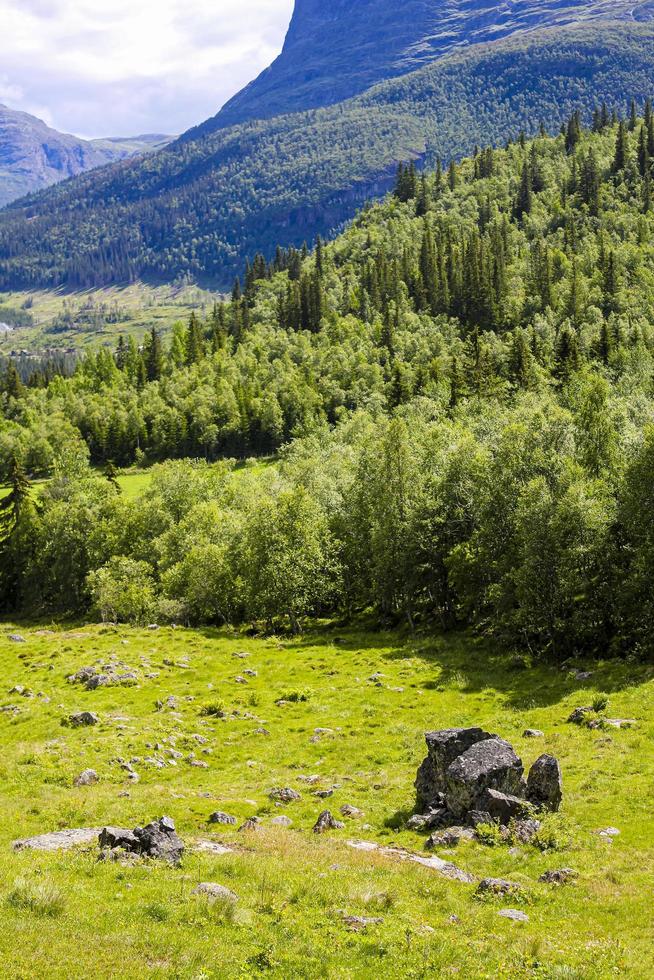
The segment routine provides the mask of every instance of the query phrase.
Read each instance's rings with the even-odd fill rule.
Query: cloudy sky
[[[177,134],[216,113],[223,103],[272,61],[281,48],[293,7],[293,0],[0,0],[1,47],[0,64],[0,103],[34,113],[59,130],[88,137],[133,135],[152,132]]]

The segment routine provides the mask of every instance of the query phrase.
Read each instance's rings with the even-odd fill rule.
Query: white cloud
[[[0,100],[13,107],[36,113],[61,130],[88,136],[131,135],[146,132],[180,132],[216,113],[223,103],[271,62],[280,50],[292,10],[293,0],[112,0],[0,0],[0,22],[2,26],[2,70],[0,74]]]

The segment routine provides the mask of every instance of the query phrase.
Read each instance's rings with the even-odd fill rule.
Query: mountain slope
[[[34,116],[0,105],[0,207],[25,195],[105,164],[161,148],[171,138],[158,135],[121,139],[117,138],[87,141],[71,135],[59,133]]]
[[[262,118],[329,105],[348,99],[382,80],[409,73],[450,52],[479,43],[494,42],[513,35],[544,28],[597,20],[647,21],[652,17],[652,3],[633,4],[620,0],[571,2],[566,0],[449,0],[445,3],[434,0],[406,0],[401,5],[394,0],[331,0],[297,0],[283,51],[273,64],[232,100],[217,115],[190,133],[192,138],[253,118]]]
[[[318,232],[329,233],[351,217],[365,199],[382,194],[389,187],[398,161],[414,156],[433,163],[437,155],[447,159],[521,131],[535,132],[542,121],[553,130],[578,106],[588,111],[604,98],[610,106],[624,109],[631,96],[642,102],[652,92],[651,67],[654,56],[654,25],[599,24],[556,29],[455,53],[412,74],[385,83],[352,100],[333,107],[229,128],[190,143],[179,141],[163,151],[135,161],[127,161],[55,187],[0,214],[0,288],[24,288],[65,283],[70,287],[86,287],[142,277],[170,281],[182,274],[225,287],[242,268],[245,257],[261,250],[270,253],[277,243],[298,245]]]

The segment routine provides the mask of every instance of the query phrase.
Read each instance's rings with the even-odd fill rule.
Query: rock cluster
[[[464,823],[471,826],[493,822],[504,825],[527,816],[531,807],[555,811],[559,809],[562,799],[562,777],[558,761],[550,755],[543,755],[534,763],[525,781],[523,763],[508,742],[479,728],[466,728],[429,732],[425,735],[428,753],[418,770],[416,781],[418,813],[412,820],[415,826],[427,829]]]
[[[184,843],[176,833],[174,822],[168,817],[163,817],[142,828],[137,826],[133,831],[105,826],[99,836],[99,844],[105,855],[111,857],[128,854],[143,856],[166,861],[172,864],[179,864],[184,853]]]

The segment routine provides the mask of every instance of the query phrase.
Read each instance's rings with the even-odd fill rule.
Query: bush
[[[156,610],[157,600],[152,567],[146,562],[120,557],[114,557],[103,567],[88,575],[87,584],[94,604],[104,621],[118,621],[132,623],[138,625],[149,621]]]

